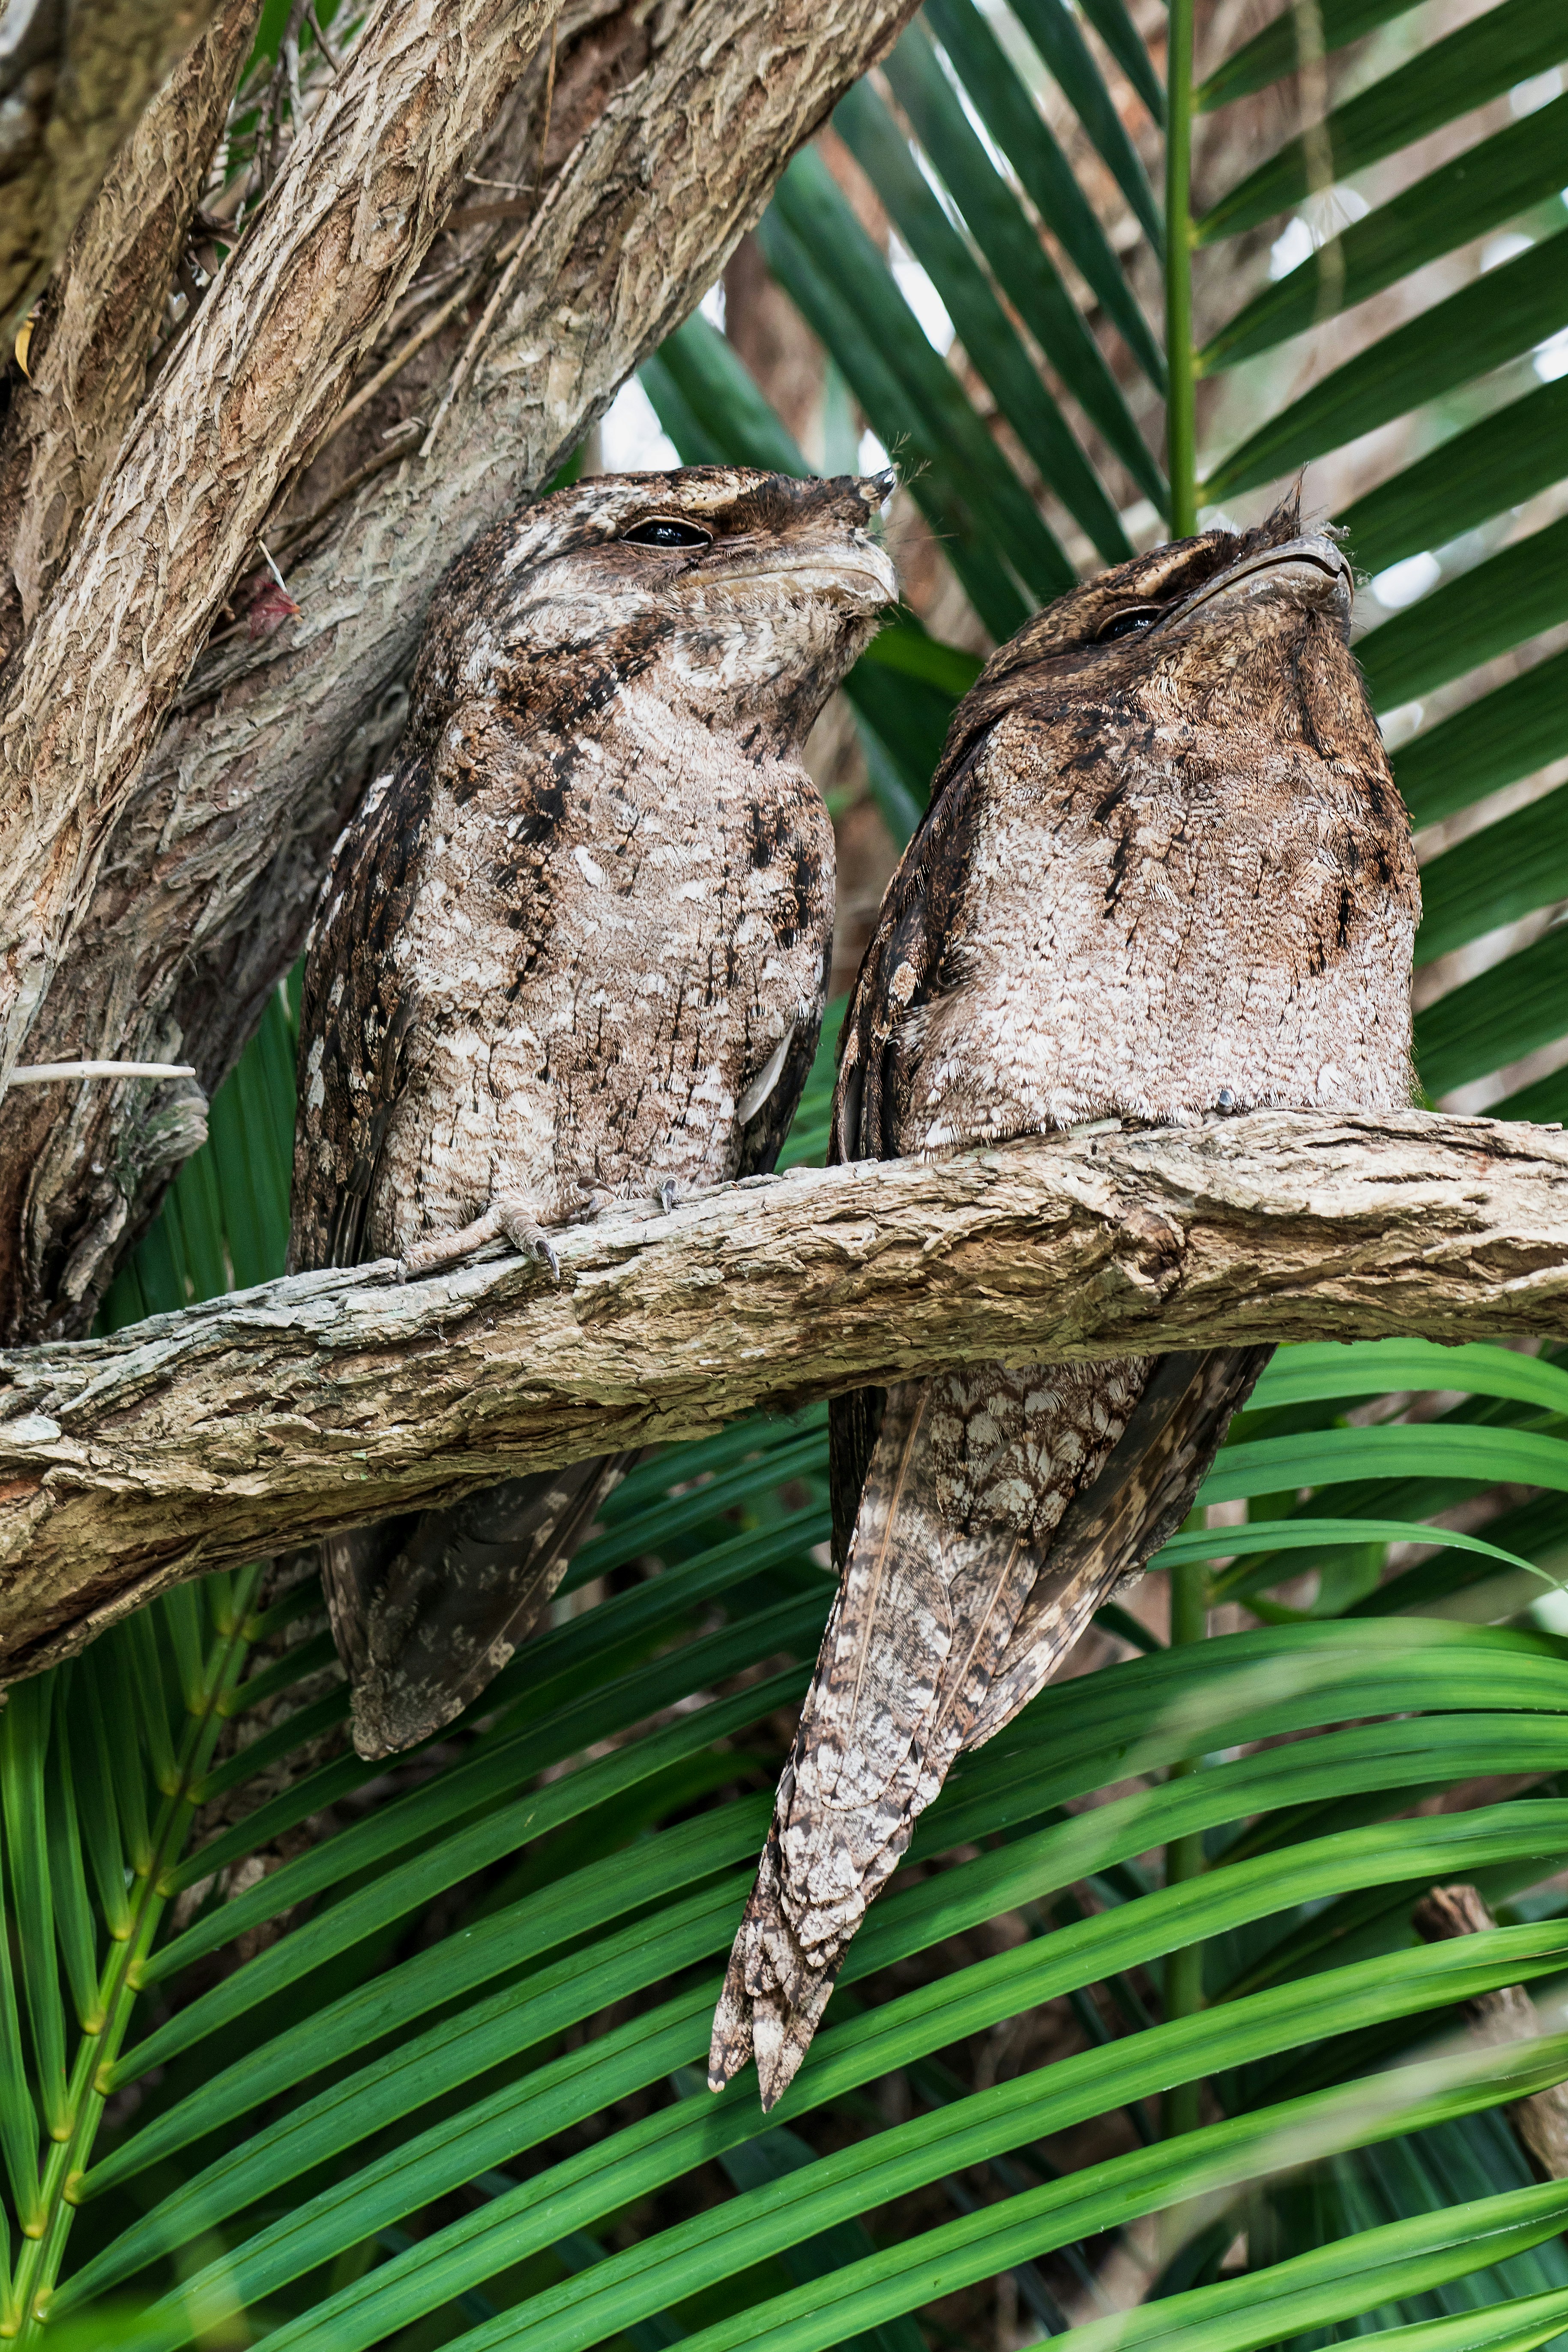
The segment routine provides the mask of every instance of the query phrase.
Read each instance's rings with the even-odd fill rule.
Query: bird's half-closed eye
[[[1146,630],[1162,616],[1163,608],[1156,604],[1143,604],[1122,608],[1109,616],[1096,633],[1096,643],[1106,643],[1137,635]]]
[[[637,545],[673,550],[704,547],[711,543],[711,533],[684,520],[663,517],[648,519],[634,525],[620,535],[624,541]]]

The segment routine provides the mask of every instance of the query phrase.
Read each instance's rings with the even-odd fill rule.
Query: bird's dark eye
[[[669,518],[657,518],[639,522],[621,534],[623,541],[629,543],[663,549],[678,549],[705,547],[712,542],[710,533],[687,521]]]
[[[1147,629],[1161,617],[1162,607],[1155,605],[1142,605],[1125,608],[1110,615],[1101,625],[1097,634],[1096,642],[1104,643],[1134,635]]]

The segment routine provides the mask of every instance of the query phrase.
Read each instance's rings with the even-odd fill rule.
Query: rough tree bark
[[[143,394],[146,362],[241,66],[253,38],[261,0],[228,0],[141,117],[80,219],[38,310],[30,339],[26,380],[15,380],[0,437],[0,659],[35,619]]]
[[[0,695],[0,867],[7,881],[0,945],[0,1078],[11,1069],[48,980],[79,920],[111,830],[126,805],[151,746],[285,479],[310,454],[342,404],[355,368],[402,295],[452,203],[503,98],[554,14],[558,0],[403,0],[377,16],[268,192],[266,227],[237,249],[145,404]]]
[[[153,91],[215,14],[213,0],[12,0],[13,26],[0,82],[6,115],[0,148],[0,323],[12,322],[40,290],[107,167]]]
[[[29,1059],[101,1055],[191,1060],[209,1093],[233,1063],[276,980],[297,954],[331,841],[401,721],[400,688],[439,576],[470,539],[553,474],[633,368],[693,307],[763,206],[784,162],[912,14],[914,0],[843,0],[830,11],[801,0],[665,0],[665,5],[571,9],[563,16],[549,152],[539,157],[531,110],[522,106],[482,172],[528,187],[555,170],[506,270],[501,297],[426,458],[411,453],[367,480],[289,549],[284,566],[301,615],[260,645],[238,636],[204,656],[115,833],[68,964],[50,988],[29,1043]],[[192,1133],[200,1099],[131,1085],[8,1105],[0,1184],[0,1327],[11,1335],[84,1328],[120,1251],[145,1221]],[[468,312],[356,418],[344,442],[356,458],[411,410],[427,420],[475,326]],[[342,484],[321,462],[296,495],[304,511]]]
[[[96,1339],[0,1355],[0,1669],[13,1675],[50,1663],[172,1581],[394,1511],[442,1504],[496,1478],[643,1444],[701,1434],[739,1413],[973,1360],[1086,1358],[1225,1344],[1417,1334],[1440,1340],[1561,1335],[1568,1290],[1568,1140],[1558,1130],[1415,1113],[1384,1117],[1268,1113],[1202,1128],[1032,1140],[932,1165],[900,1160],[753,1180],[661,1214],[626,1210],[563,1234],[559,1290],[529,1262],[499,1254],[432,1280],[400,1286],[394,1265],[301,1276]]]

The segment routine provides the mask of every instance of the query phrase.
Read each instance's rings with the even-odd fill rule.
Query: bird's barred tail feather
[[[399,1752],[435,1734],[475,1700],[536,1624],[603,1502],[635,1457],[620,1454],[503,1482],[446,1509],[387,1520],[322,1543],[323,1585],[339,1655],[353,1685],[352,1730],[357,1753],[370,1760]]]
[[[1180,1526],[1230,1419],[1268,1359],[1268,1349],[1076,1366],[984,1367],[891,1390],[871,1462],[848,1559],[715,2018],[709,2081],[718,2090],[755,2054],[764,2109],[786,2089],[814,2036],[847,1946],[959,1754],[993,1738],[1044,1685],[1103,1601]],[[1026,1465],[1037,1508],[1025,1533],[1006,1521],[1010,1484]]]

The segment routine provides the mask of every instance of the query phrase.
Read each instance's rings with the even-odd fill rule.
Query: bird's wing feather
[[[900,1021],[932,994],[948,911],[962,888],[971,851],[971,802],[990,727],[964,734],[939,770],[930,804],[884,898],[845,1016],[827,1163],[897,1156],[896,1108],[891,1076],[894,1037]],[[829,1409],[829,1456],[834,1559],[841,1567],[848,1556],[855,1518],[882,1417],[886,1391],[869,1387],[832,1400]]]
[[[1099,1608],[1125,1579],[1136,1574],[1182,1525],[1234,1414],[1241,1407],[1273,1352],[1272,1346],[1170,1355],[1160,1359],[1122,1435],[1090,1485],[1075,1497],[1056,1530],[1050,1548],[963,1744],[980,1747],[1005,1727],[1043,1687]]]
[[[317,923],[338,941],[337,951],[308,956],[300,1027],[299,1108],[294,1160],[289,1266],[294,1271],[360,1263],[365,1247],[365,1221],[384,1139],[403,1082],[405,1054],[418,1006],[391,949],[407,917],[417,881],[428,807],[420,765],[409,763],[373,786],[359,817],[338,844]]]
[[[323,1581],[339,1650],[353,1676],[353,1727],[357,1752],[369,1759],[395,1754],[430,1737],[468,1706],[507,1662],[547,1604],[602,1503],[636,1456],[623,1453],[506,1481],[450,1507],[353,1531],[323,1544]]]
[[[830,954],[830,941],[822,960],[821,980],[814,1003],[802,1009],[790,1035],[778,1075],[752,1117],[743,1123],[735,1173],[740,1178],[772,1172],[794,1118],[815,1058],[821,1034]]]

